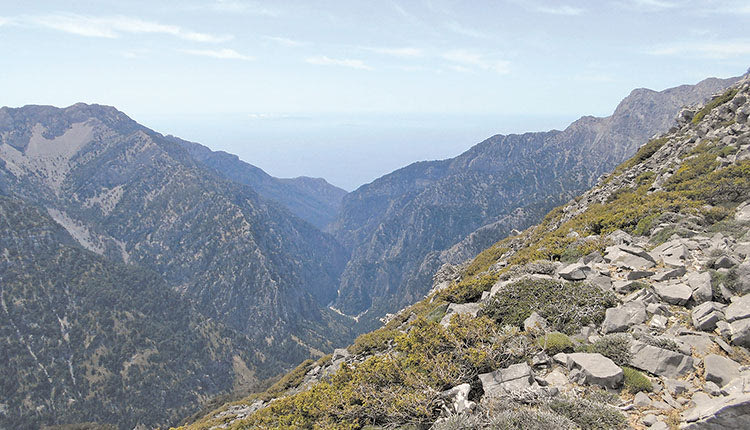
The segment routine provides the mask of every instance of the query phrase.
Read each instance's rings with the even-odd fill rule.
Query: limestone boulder
[[[689,430],[743,430],[750,429],[750,394],[744,394],[732,396],[715,398],[710,401],[696,407],[686,413],[683,418],[689,424],[682,428]]]
[[[558,275],[562,278],[569,281],[580,281],[586,279],[588,274],[593,270],[588,266],[583,264],[573,263],[558,270]]]
[[[606,388],[618,388],[622,383],[624,378],[622,369],[611,360],[603,355],[596,353],[573,353],[567,355],[567,367],[572,371],[578,370],[577,382],[595,385],[599,385]]]
[[[723,386],[727,384],[731,381],[740,376],[740,365],[731,359],[715,354],[708,354],[704,359],[704,363],[705,377],[706,381],[710,381],[714,382],[720,386]]]
[[[496,396],[511,392],[516,392],[530,389],[535,382],[532,368],[527,363],[519,363],[496,371],[478,375],[485,395]]]
[[[685,305],[692,296],[693,291],[690,287],[684,284],[659,284],[654,287],[656,294],[664,301],[670,304],[677,305]]]
[[[468,399],[471,388],[470,384],[465,383],[440,393],[440,398],[446,400],[451,413],[459,414],[464,413],[469,413],[476,407],[476,403]]]
[[[630,326],[645,322],[647,317],[646,308],[645,304],[639,300],[629,302],[615,308],[610,308],[605,311],[605,319],[601,327],[603,334],[627,331]]]
[[[709,272],[695,272],[688,275],[686,281],[687,285],[692,289],[692,298],[697,303],[701,303],[712,300],[713,296],[711,284],[711,277]]]
[[[451,303],[446,310],[446,312],[442,319],[441,318],[440,324],[446,327],[450,324],[450,320],[454,314],[469,315],[475,318],[480,310],[480,303],[462,303],[464,304]]]
[[[656,375],[674,379],[678,378],[687,374],[693,370],[693,358],[687,355],[674,351],[653,346],[641,341],[633,341],[631,344],[631,355],[632,353],[631,365],[639,369],[644,370]]]
[[[697,330],[708,331],[715,329],[717,323],[724,318],[724,305],[717,302],[704,302],[692,309],[691,314],[692,323]]]

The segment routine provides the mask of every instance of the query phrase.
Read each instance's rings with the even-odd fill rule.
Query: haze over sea
[[[563,115],[414,114],[207,114],[203,115],[151,115],[135,119],[156,130],[207,145],[212,149],[229,152],[277,177],[311,176],[324,178],[333,184],[350,191],[383,175],[418,160],[442,159],[458,155],[475,144],[495,134],[519,133],[563,128],[577,118]]]

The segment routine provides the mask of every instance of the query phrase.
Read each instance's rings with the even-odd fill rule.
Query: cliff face
[[[349,336],[349,328],[340,323],[341,317],[326,308],[326,304],[335,297],[338,278],[347,255],[334,239],[275,203],[264,200],[251,188],[228,180],[193,159],[183,147],[138,124],[114,108],[81,104],[62,109],[40,106],[0,110],[0,193],[39,207],[66,229],[79,245],[104,258],[155,272],[164,282],[157,284],[167,294],[177,293],[206,316],[247,336],[251,356],[260,358],[247,367],[260,378],[268,377]]]
[[[118,423],[121,428],[132,428],[139,423],[153,426],[169,424],[187,414],[204,399],[234,389],[251,389],[257,384],[263,359],[246,336],[208,319],[170,289],[156,273],[112,262],[80,247],[75,240],[43,210],[18,199],[0,196],[0,364],[2,401],[1,428],[36,429],[43,424],[86,422]]]
[[[635,90],[619,104],[612,116],[604,118],[583,117],[562,131],[490,137],[454,159],[417,163],[396,171],[358,189],[345,197],[340,216],[330,229],[333,235],[353,253],[342,276],[340,290],[335,306],[346,313],[354,315],[367,311],[369,320],[415,301],[424,295],[432,275],[443,262],[454,262],[472,255],[516,229],[522,229],[537,221],[545,212],[594,184],[597,178],[634,153],[639,144],[654,134],[668,130],[680,107],[702,101],[737,80],[708,79],[696,85],[687,85],[659,92],[641,89]]]
[[[380,329],[360,336],[347,350],[336,350],[332,357],[304,363],[271,390],[210,413],[188,428],[284,428],[284,423],[335,428],[386,428],[410,425],[438,430],[477,428],[625,429],[630,428],[744,429],[750,425],[750,356],[750,170],[750,76],[700,106],[680,111],[677,124],[667,133],[643,143],[634,155],[589,190],[549,212],[539,224],[497,242],[460,267],[443,266],[427,298],[389,317]]]

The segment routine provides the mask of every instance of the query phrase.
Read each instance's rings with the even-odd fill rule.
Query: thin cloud
[[[365,49],[379,54],[401,57],[420,57],[423,55],[423,51],[417,48],[410,47],[392,48],[387,48],[367,47],[363,49]]]
[[[557,15],[570,16],[575,16],[582,15],[585,11],[584,9],[565,5],[559,6],[539,6],[535,7],[535,10],[542,13]]]
[[[499,60],[491,60],[480,54],[474,52],[463,50],[454,50],[446,52],[442,55],[443,59],[447,60],[453,63],[450,67],[455,70],[460,71],[468,71],[471,69],[478,69],[488,71],[493,71],[500,74],[506,74],[510,73],[510,62]]]
[[[9,23],[10,21],[10,19],[4,17],[0,17],[0,26],[2,26]]]
[[[737,40],[733,41],[713,42],[685,43],[679,43],[659,45],[645,52],[648,54],[656,56],[676,56],[692,58],[725,59],[750,54],[750,41],[746,40]]]
[[[490,39],[494,38],[490,35],[474,29],[472,28],[466,27],[454,21],[446,24],[446,28],[447,28],[457,34],[474,38],[481,39]]]
[[[192,31],[179,26],[159,23],[126,16],[92,16],[73,14],[53,14],[49,15],[22,17],[18,19],[21,23],[38,26],[81,36],[87,37],[110,38],[117,38],[125,34],[161,34],[173,36],[181,39],[198,42],[216,43],[226,41],[233,37],[226,35],[216,35]]]
[[[372,70],[372,68],[360,60],[354,59],[337,59],[326,56],[316,56],[312,57],[305,58],[306,63],[317,65],[336,66],[340,66],[364,70]]]
[[[677,7],[677,4],[669,1],[661,0],[632,0],[631,4],[641,9],[660,10],[671,9]]]
[[[192,55],[210,57],[220,59],[233,59],[250,61],[255,59],[254,57],[245,55],[238,52],[232,49],[221,49],[213,50],[207,49],[205,50],[182,50],[181,52]]]
[[[263,38],[267,40],[278,44],[283,46],[290,47],[299,47],[303,46],[308,45],[308,43],[284,37],[272,36],[263,36]]]
[[[271,9],[256,2],[233,0],[215,0],[215,1],[187,6],[186,9],[191,10],[208,10],[217,12],[236,13],[244,13],[262,16],[276,17],[280,15],[279,10]]]

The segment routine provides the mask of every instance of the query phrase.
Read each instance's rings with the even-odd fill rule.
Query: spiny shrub
[[[492,297],[483,307],[483,314],[495,320],[501,325],[511,325],[520,327],[525,319],[535,311],[545,318],[552,329],[569,334],[576,332],[583,326],[590,324],[599,324],[603,321],[606,308],[615,306],[616,299],[613,293],[602,291],[599,287],[581,283],[573,283],[550,280],[529,278],[520,280],[506,286]]]
[[[627,428],[627,421],[624,415],[616,409],[610,406],[604,404],[583,399],[562,396],[558,396],[549,400],[545,405],[552,411],[569,419],[574,422],[582,429],[592,429],[611,430]]]
[[[464,303],[476,301],[480,299],[483,292],[490,290],[498,278],[498,274],[483,274],[485,275],[465,278],[441,291],[438,295],[440,299],[453,303]]]
[[[520,277],[526,274],[532,274],[555,275],[557,267],[554,262],[547,260],[536,260],[525,264],[513,266],[508,270],[500,275],[499,279],[505,280]]]
[[[642,391],[646,392],[650,392],[654,389],[649,378],[641,372],[635,369],[626,366],[622,367],[624,378],[624,386],[630,393],[634,394]]]
[[[576,424],[568,418],[547,410],[522,407],[521,408],[505,410],[492,417],[484,428],[494,430],[571,430],[577,428]]]
[[[561,352],[571,351],[574,346],[573,341],[565,334],[558,332],[552,332],[536,339],[541,348],[545,350],[550,355],[554,355]]]
[[[592,344],[581,348],[582,352],[598,353],[609,358],[618,365],[621,366],[629,364],[632,357],[630,350],[631,342],[629,336],[622,334],[605,335]]]
[[[665,337],[654,336],[648,335],[643,335],[638,339],[641,341],[652,346],[663,349],[670,350],[674,352],[680,352],[679,346],[675,340]]]
[[[371,332],[363,334],[356,338],[353,344],[348,348],[349,352],[356,355],[361,354],[367,354],[386,350],[399,332],[396,330],[382,328]]]

